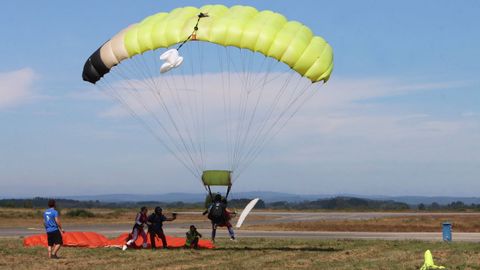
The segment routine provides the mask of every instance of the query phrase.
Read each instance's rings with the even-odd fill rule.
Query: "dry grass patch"
[[[251,230],[270,230],[293,231],[340,231],[363,232],[438,232],[443,222],[448,221],[453,222],[453,230],[456,232],[480,232],[480,219],[479,215],[458,214],[454,215],[445,214],[441,215],[412,216],[391,217],[362,220],[335,220],[313,221],[291,222],[282,222],[267,224],[245,225],[244,228]]]

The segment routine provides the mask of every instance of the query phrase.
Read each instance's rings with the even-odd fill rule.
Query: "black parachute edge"
[[[106,74],[111,70],[105,65],[105,64],[101,58],[100,51],[103,46],[103,45],[95,51],[87,60],[84,65],[82,76],[83,80],[91,83],[94,84],[98,81]]]

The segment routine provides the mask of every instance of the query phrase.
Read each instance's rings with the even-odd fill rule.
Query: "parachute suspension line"
[[[164,131],[169,136],[171,136],[168,132],[166,128],[161,125],[161,122],[155,119],[154,119]],[[148,108],[144,107],[145,110],[150,114],[152,114],[150,110]],[[153,132],[155,130],[149,125],[148,125]],[[155,133],[155,137],[160,138],[155,132],[152,133]],[[194,166],[187,166],[193,170]],[[183,151],[178,151],[179,153],[183,153]],[[188,160],[185,156],[184,159],[184,160]],[[129,105],[129,107],[132,107],[132,105]],[[138,118],[140,118],[139,116]],[[172,140],[171,138],[170,140]],[[177,147],[178,149],[178,146]]]
[[[242,92],[244,92],[246,97],[244,104],[243,111],[241,112],[241,116],[239,132],[236,141],[237,150],[235,154],[234,164],[237,166],[238,159],[242,151],[242,142],[243,134],[246,134],[245,128],[248,111],[247,109],[248,107],[251,90],[252,85],[250,81],[252,74],[250,67],[253,65],[251,64],[253,60],[252,58],[253,54],[247,52],[248,57],[244,57],[243,54],[244,51],[242,49],[242,55],[241,59],[245,59],[242,62],[243,83],[243,87]]]
[[[195,73],[194,64],[194,55],[197,56],[199,64],[200,70],[200,85],[195,85],[193,91],[192,95],[188,95],[187,101],[189,103],[187,107],[189,110],[193,130],[193,134],[196,135],[194,140],[195,144],[196,155],[199,161],[199,167],[201,171],[204,171],[206,166],[205,153],[205,138],[204,115],[204,107],[202,107],[202,111],[199,113],[199,97],[202,98],[202,102],[200,102],[203,106],[203,94],[204,90],[203,79],[203,50],[199,47],[197,42],[197,53],[194,54],[190,46],[186,46],[188,55],[187,59],[191,59],[190,64],[190,68],[192,80],[194,76],[199,76]],[[189,80],[186,77],[184,69],[181,69],[181,72],[185,89],[190,89],[188,85]]]
[[[239,170],[238,175],[241,175],[246,168],[253,162],[263,149],[269,141],[275,137],[286,125],[294,116],[305,103],[310,100],[317,91],[311,89],[312,84],[306,86],[301,89],[296,97],[290,102],[285,110],[283,110],[282,115],[278,118],[276,122],[278,122],[282,117],[285,114],[292,108],[290,115],[288,115],[281,125],[277,126],[276,131],[272,133],[267,137],[265,138],[260,146],[253,155],[250,156],[249,159],[246,159],[243,167]],[[309,95],[305,95],[305,93],[310,93]],[[296,103],[297,107],[293,107]],[[300,98],[305,97],[302,99]]]
[[[185,120],[185,114],[181,103],[181,99],[178,96],[179,91],[173,91],[177,94],[176,96],[180,102],[176,103],[177,107],[177,111],[180,112],[176,115],[180,115],[185,127],[187,139],[189,139],[191,146],[189,146],[187,142],[184,142],[186,146],[188,146],[188,152],[190,156],[197,154],[199,151],[195,148],[196,144],[193,141],[192,137],[192,133],[189,128]],[[159,67],[158,59],[154,57],[154,62],[156,67],[157,68],[153,70],[151,78],[154,78],[158,72],[158,65]],[[198,169],[199,173],[202,171],[201,164],[198,163],[198,159],[191,157],[192,161]],[[154,81],[154,89],[160,97],[160,90],[155,80]],[[182,73],[185,87],[185,91],[188,91],[186,84],[185,76],[183,70],[184,69],[180,69]],[[175,85],[176,80],[175,81],[172,76],[173,81]],[[176,85],[174,89],[178,89]],[[187,106],[187,107],[191,109],[191,106]],[[166,107],[167,102],[164,102]],[[193,116],[193,113],[189,114]],[[173,122],[178,122],[174,120]],[[181,139],[183,142],[183,137]],[[167,84],[169,86],[168,81]],[[181,104],[178,106],[179,103]],[[181,136],[181,134],[178,135]],[[173,114],[172,117],[173,119]]]
[[[252,81],[252,90],[256,90],[258,92],[257,99],[254,105],[246,131],[244,134],[242,141],[240,145],[240,149],[245,149],[245,146],[253,124],[255,119],[258,107],[259,104],[262,99],[265,87],[265,83],[256,89],[253,89],[253,88],[256,84],[257,79],[256,75]],[[261,65],[259,70],[262,71],[265,64],[267,58],[265,57],[264,57]],[[239,156],[235,162],[238,165],[241,161],[241,155],[239,155]],[[261,72],[256,72],[258,77],[260,73]],[[271,66],[267,67],[267,71],[272,67],[269,67]],[[241,154],[243,155],[243,150]],[[266,77],[266,75],[263,76]]]
[[[149,76],[144,74],[144,69],[139,68],[139,64],[134,60],[139,59],[143,59],[143,57],[138,57],[133,59],[133,63],[137,64],[137,70],[143,73],[142,74],[145,79],[144,81],[145,85],[148,81],[153,82],[150,88],[147,84],[147,89],[154,93],[155,98],[160,106],[161,105],[164,110],[170,118],[170,123],[174,126],[186,152],[190,160],[200,174],[199,166],[195,164],[195,160],[192,156],[192,151],[187,143],[186,139],[182,135],[182,133],[177,125],[172,113],[171,112],[172,109],[169,109],[167,103],[165,101],[160,89],[157,85],[154,78],[156,73],[156,71]],[[152,116],[161,126],[160,122],[154,113]],[[143,60],[142,62],[144,66],[148,64]],[[166,81],[166,85],[169,87],[168,80]],[[181,111],[177,106],[177,110],[181,112]],[[183,117],[182,119],[185,124],[185,120]],[[180,117],[184,115],[179,113]],[[171,93],[173,91],[169,88]],[[177,103],[174,104],[178,106]],[[174,97],[174,95],[170,95]],[[192,135],[186,134],[190,136]],[[181,151],[180,149],[177,150]]]
[[[147,84],[148,80],[138,80],[138,82],[142,82],[145,86],[145,88],[153,92],[155,99],[161,105],[163,109],[169,117],[171,123],[175,128],[180,138],[182,144],[185,151],[182,151],[180,146],[177,144],[175,144],[176,141],[165,126],[161,122],[157,115],[150,110],[140,95],[139,96],[140,90],[136,86],[132,84],[128,76],[123,73],[123,70],[119,69],[118,73],[123,79],[123,81],[130,85],[131,91],[127,91],[128,93],[132,93],[132,95],[137,101],[151,117],[162,129],[176,147],[178,152],[185,154],[185,160],[190,160],[195,171],[194,175],[201,175],[191,155],[191,152],[188,148],[183,137],[179,131],[175,121],[167,106],[161,93],[160,89],[156,89],[151,87]],[[133,58],[132,64],[136,64],[138,67],[134,70],[139,70],[138,65]],[[142,76],[145,77],[145,73],[142,71],[140,71]]]
[[[242,99],[243,103],[239,106],[241,109],[237,126],[237,135],[235,139],[235,148],[234,159],[233,163],[235,168],[237,165],[238,156],[239,156],[242,150],[241,146],[242,142],[243,134],[245,134],[245,123],[247,114],[248,102],[250,95],[250,89],[249,80],[251,75],[248,71],[246,64],[248,65],[249,62],[251,62],[251,55],[253,54],[248,54],[248,60],[245,60],[244,51],[240,50],[242,55],[241,59],[244,59],[241,63],[242,68],[241,72],[242,76],[242,86],[241,93],[245,95],[245,99]]]
[[[288,88],[288,83],[291,79],[293,77],[293,73],[290,73],[287,78],[283,83],[280,89],[276,89],[277,92],[273,101],[268,108],[266,114],[258,128],[258,130],[252,140],[248,148],[247,153],[254,151],[255,148],[258,147],[259,143],[265,135],[264,131],[273,115],[282,97]],[[238,169],[238,164],[236,164],[235,170]]]
[[[196,33],[198,30],[198,25],[201,19],[207,17],[209,17],[207,13],[203,13],[201,12],[196,16],[198,17],[195,27],[194,25],[194,29],[190,35],[177,47],[177,51],[186,43],[191,40],[196,40]]]
[[[241,70],[237,73],[241,74],[240,79],[241,79],[240,100],[238,107],[238,116],[236,124],[236,129],[234,142],[233,165],[233,171],[237,167],[236,161],[240,151],[241,151],[240,146],[240,140],[241,136],[244,126],[245,119],[248,103],[249,98],[248,87],[248,78],[249,78],[245,63],[244,50],[240,49],[240,53],[241,55],[240,59],[242,59],[241,64]],[[249,53],[248,56],[252,56]]]
[[[271,129],[276,125],[277,121],[273,121],[273,123],[269,122],[272,117],[273,113],[276,109],[282,97],[288,88],[289,81],[291,80],[291,76],[289,76],[288,80],[284,81],[282,88],[279,92],[274,101],[269,109],[268,115],[262,125],[254,140],[248,148],[249,148],[246,154],[242,158],[241,162],[242,162],[253,153],[260,152],[262,144],[266,140]],[[282,115],[283,114],[279,114],[278,118],[281,119]],[[286,107],[285,110],[289,110]],[[271,128],[266,128],[269,126]]]
[[[178,136],[183,144],[184,148],[187,153],[189,158],[196,168],[200,176],[201,172],[198,165],[192,155],[194,151],[193,151],[184,137],[177,121],[174,120],[173,113],[169,110],[166,102],[162,99],[162,102],[164,106],[166,112],[170,120],[172,125],[176,131]],[[178,92],[172,89],[172,88],[168,82],[168,80],[164,80],[166,86],[169,91],[172,98],[177,109],[177,111],[184,123],[186,126],[185,119],[183,114],[183,110],[181,109],[181,105],[178,104]],[[187,135],[191,142],[191,135],[189,135],[188,130],[187,128]]]
[[[200,172],[202,171],[201,166],[198,159],[192,157],[196,154],[198,155],[199,151],[196,146],[193,139],[192,132],[188,123],[193,121],[188,121],[186,112],[185,107],[180,96],[180,89],[177,85],[176,78],[171,72],[168,76],[172,82],[173,86],[172,88],[171,85],[166,79],[165,82],[170,93],[174,101],[174,104],[179,116],[182,121],[180,122],[176,122],[178,127],[178,135],[183,139],[185,138],[185,144],[187,147],[191,158]],[[182,132],[179,125],[183,123],[184,130],[186,134],[182,136]],[[188,93],[188,89],[185,89],[183,92]]]
[[[190,62],[190,72],[192,79],[190,80],[187,79],[184,68],[180,70],[182,75],[185,90],[187,91],[184,93],[189,93],[190,89],[192,91],[191,95],[187,94],[188,107],[189,110],[193,133],[193,141],[195,145],[196,156],[198,160],[200,170],[203,171],[205,170],[205,165],[204,154],[203,152],[204,148],[202,144],[201,133],[201,128],[199,112],[198,98],[199,94],[197,93],[203,89],[191,89],[188,83],[193,80],[193,75],[196,76],[194,72],[193,57],[194,55],[191,51],[190,46],[187,46],[187,59],[192,59]]]
[[[228,164],[231,171],[233,168],[232,152],[230,135],[231,133],[231,112],[230,108],[231,100],[231,91],[225,89],[229,89],[230,83],[230,78],[229,74],[230,68],[229,63],[227,57],[225,62],[223,59],[223,52],[220,52],[220,47],[216,47],[219,57],[219,65],[221,70],[222,88],[223,111],[224,111],[225,132]],[[228,100],[227,98],[226,91],[228,94]],[[224,48],[226,55],[226,48]],[[224,71],[227,70],[227,72]]]
[[[201,78],[201,90],[200,94],[201,98],[200,102],[201,106],[201,113],[196,115],[200,115],[200,123],[201,129],[200,140],[202,148],[202,152],[203,170],[207,169],[206,168],[206,139],[205,106],[205,95],[204,74],[204,64],[203,66],[204,60],[204,54],[203,47],[198,43],[196,43],[197,49],[197,51],[200,51],[199,56],[200,56],[201,70],[200,74]]]
[[[273,114],[280,102],[282,97],[286,91],[289,87],[288,86],[290,81],[293,76],[292,72],[284,82],[274,101],[271,105],[267,114],[262,124],[259,129],[259,131],[252,142],[249,147],[247,147],[248,150],[246,154],[244,154],[238,164],[243,164],[246,155],[248,157],[249,153],[256,153],[258,148],[262,148],[261,146],[263,142],[268,136],[268,128],[266,132],[265,129],[268,125],[267,125],[272,118]],[[275,126],[276,122],[274,122],[270,125]],[[281,119],[281,114],[280,117]]]
[[[164,99],[159,90],[158,91],[154,82],[152,86],[146,88],[156,94],[155,96],[157,97],[157,101],[162,101],[158,103],[161,103],[165,104],[165,107],[167,107],[165,102],[164,101]],[[198,169],[198,165],[195,164],[195,159],[192,158],[192,152],[185,141],[183,137],[181,137],[182,143],[193,165],[193,166],[197,168],[198,173],[201,173]],[[152,112],[152,117],[160,124],[161,122],[157,116],[153,113]],[[144,81],[147,82],[151,81],[154,75],[150,76],[147,75],[147,79]],[[172,117],[172,123],[176,123],[178,121],[173,120],[173,115]],[[141,63],[142,61],[145,66],[146,64],[144,60],[143,61],[139,60]],[[167,112],[168,115],[171,116],[170,111]],[[138,59],[143,59],[143,57],[139,57],[141,58],[135,58]],[[178,132],[180,137],[181,136],[180,132]],[[143,70],[140,67],[139,70]]]
[[[110,96],[115,100],[135,119],[156,139],[162,144],[165,148],[169,152],[190,172],[195,175],[194,169],[184,162],[184,160],[177,155],[175,151],[159,136],[149,124],[136,113],[124,99],[124,98],[114,90],[118,87],[113,87],[110,83],[103,81],[99,82],[99,87],[104,89],[106,94]],[[103,86],[101,85],[103,82]]]

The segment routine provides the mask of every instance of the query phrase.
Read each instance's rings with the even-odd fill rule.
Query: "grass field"
[[[220,239],[217,243],[217,248],[213,250],[189,250],[179,249],[151,251],[147,250],[128,250],[124,252],[118,249],[106,248],[89,249],[81,248],[63,248],[60,252],[61,260],[46,260],[46,248],[23,248],[21,238],[2,238],[0,242],[0,269],[153,269],[334,269],[403,269],[419,269],[423,262],[423,254],[426,249],[430,249],[433,253],[436,265],[445,265],[450,269],[480,269],[480,245],[473,243],[454,243],[407,241],[327,240],[305,240],[249,239],[241,239],[237,242]]]

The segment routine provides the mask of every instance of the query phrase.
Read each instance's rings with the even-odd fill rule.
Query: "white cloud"
[[[398,79],[384,78],[351,79],[343,78],[337,78],[331,82],[327,83],[325,87],[319,91],[317,99],[318,99],[317,107],[322,109],[331,111],[332,109],[350,109],[358,107],[358,102],[365,101],[377,98],[402,96],[421,91],[434,91],[444,89],[448,89],[465,86],[465,82],[454,81],[438,82],[433,83],[427,82],[413,83]],[[360,107],[365,108],[367,104],[362,104]]]
[[[316,84],[308,90],[317,92],[294,117],[259,157],[256,163],[269,167],[281,164],[314,168],[323,163],[332,165],[333,175],[339,175],[344,168],[353,172],[362,171],[365,177],[375,176],[363,171],[374,170],[390,171],[392,175],[411,170],[406,164],[415,164],[432,163],[436,164],[457,163],[471,164],[480,161],[480,152],[474,141],[480,140],[480,126],[474,112],[467,112],[457,117],[444,118],[432,111],[415,108],[398,104],[393,108],[384,99],[393,100],[401,96],[416,95],[420,92],[434,92],[439,90],[463,88],[467,83],[456,81],[434,82],[408,82],[402,79],[382,78],[356,79],[335,78],[326,85]],[[202,137],[194,137],[201,133],[195,123],[191,109],[198,105],[199,91],[184,90],[200,88],[199,78],[190,76],[183,77],[174,75],[170,77],[172,88],[181,90],[172,92],[161,79],[156,82],[177,124],[184,139],[192,133],[195,142]],[[222,74],[210,73],[203,75],[205,100],[208,112],[206,117],[207,149],[210,164],[218,164],[225,163],[225,130],[222,90]],[[156,121],[151,116],[150,112],[159,117],[159,122],[172,132],[174,142],[179,143],[178,135],[154,93],[146,89],[143,81],[131,81],[127,83],[118,82],[123,88],[114,92],[121,95],[138,116],[154,126]],[[130,114],[118,104],[109,107],[99,115],[120,120]],[[265,91],[263,98],[267,100],[273,100],[282,83],[271,82],[268,86],[272,91]],[[237,78],[242,74],[233,74],[229,88],[230,92],[237,92],[242,84]],[[258,107],[257,116],[265,115],[268,111],[268,103],[262,101]],[[234,116],[230,122],[235,127],[230,131],[237,133],[235,126],[237,120]],[[424,172],[434,174],[438,168],[434,166]],[[169,144],[178,153],[183,152],[181,147]],[[248,104],[255,105],[255,90]],[[176,104],[180,100],[183,104],[184,115]],[[117,85],[113,82],[109,85],[116,89]],[[132,95],[132,87],[138,91]],[[187,131],[185,122],[191,125]],[[238,95],[233,98],[238,102]],[[166,139],[167,144],[173,140]],[[161,131],[157,126],[156,131]]]
[[[304,108],[297,114],[269,147],[277,150],[275,155],[261,155],[259,160],[272,163],[279,162],[298,165],[311,163],[332,162],[338,164],[362,164],[367,167],[373,164],[404,162],[433,162],[437,164],[456,163],[480,163],[480,123],[472,111],[461,115],[445,117],[428,110],[410,106],[410,101],[392,106],[384,101],[384,98],[415,94],[419,91],[431,91],[433,95],[440,89],[450,89],[454,91],[460,87],[466,87],[464,82],[419,83],[406,83],[400,80],[382,79],[354,80],[337,79],[330,83],[308,102]],[[450,106],[447,101],[443,106]]]
[[[24,68],[19,70],[8,72],[0,73],[0,109],[5,108],[11,108],[30,101],[35,98],[35,94],[33,90],[34,83],[38,76],[33,69],[29,68]]]

